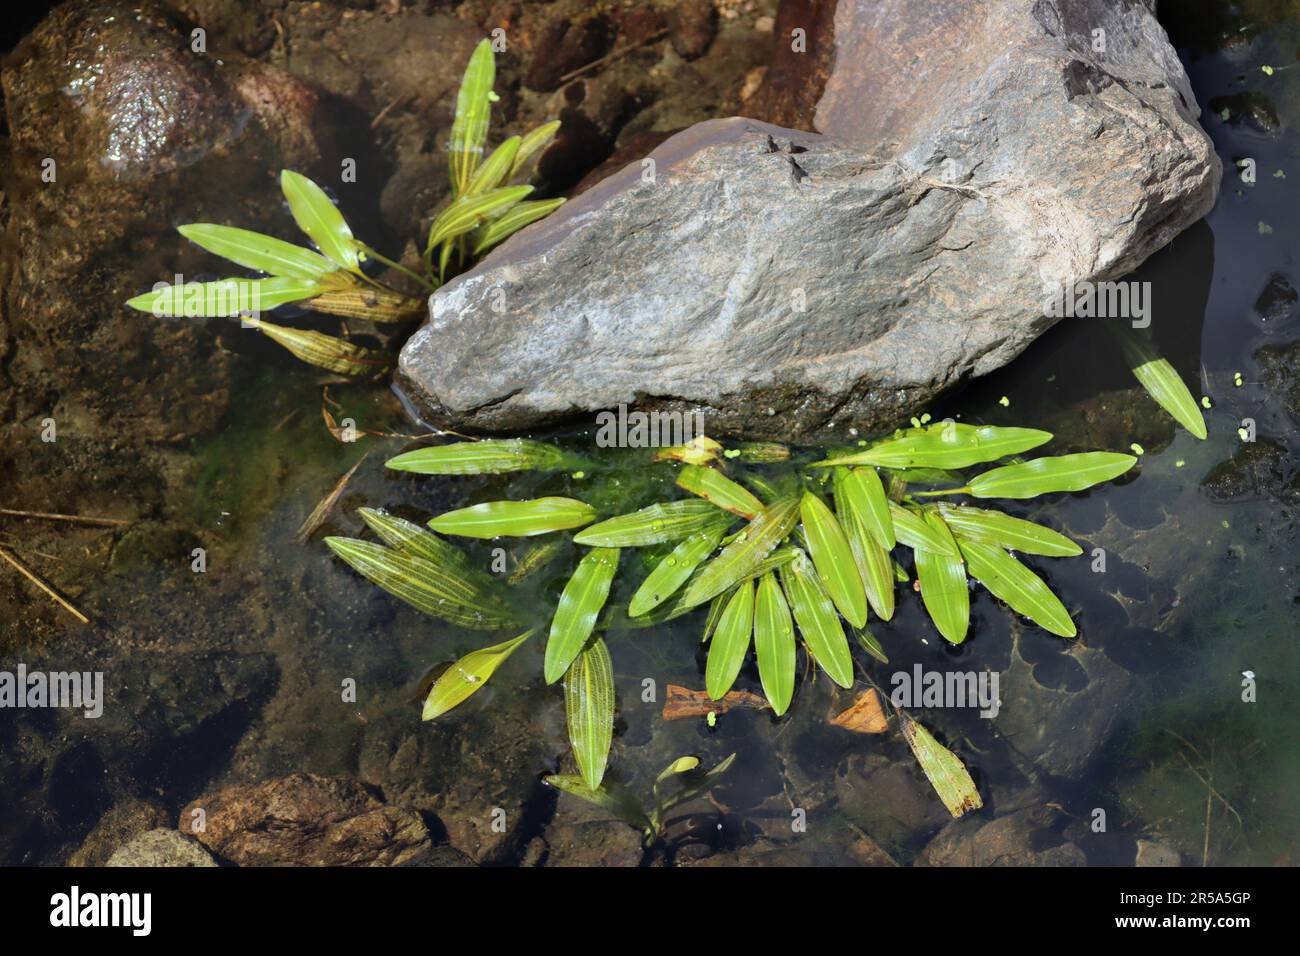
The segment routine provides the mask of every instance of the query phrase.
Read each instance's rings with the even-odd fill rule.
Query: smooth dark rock
[[[836,57],[814,116],[819,136],[738,118],[701,123],[671,138],[652,153],[653,167],[635,162],[502,246],[482,264],[432,296],[429,320],[402,349],[400,383],[433,420],[465,429],[514,431],[631,402],[651,409],[703,411],[710,433],[811,440],[889,425],[954,384],[1004,365],[1054,322],[1043,315],[1050,291],[1069,280],[1108,279],[1125,275],[1210,208],[1221,171],[1179,62],[1147,6],[1084,0],[989,0],[962,4],[855,1],[835,7]],[[1092,51],[1093,28],[1106,30],[1107,53]]]
[[[1274,273],[1257,299],[1254,308],[1257,315],[1268,326],[1276,326],[1295,315],[1297,304],[1300,300],[1300,296],[1290,278],[1284,274]]]

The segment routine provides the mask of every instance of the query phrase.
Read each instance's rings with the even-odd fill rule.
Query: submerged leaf
[[[209,223],[194,223],[178,226],[178,232],[202,248],[237,264],[275,276],[316,279],[339,269],[338,264],[312,250],[249,230]]]
[[[579,563],[562,592],[552,621],[545,654],[544,673],[546,683],[551,684],[562,677],[592,635],[598,617],[606,602],[619,561],[619,549],[597,548],[591,550]]]
[[[566,455],[562,449],[545,443],[523,439],[499,439],[501,440],[463,441],[439,446],[421,448],[395,456],[385,463],[388,469],[424,474],[453,475],[497,474],[531,470],[552,471],[566,467]]]
[[[339,557],[372,582],[421,611],[467,628],[492,630],[518,623],[518,613],[493,593],[485,591],[459,568],[450,564],[442,564],[366,541],[340,537],[326,537],[325,542]]]
[[[621,821],[648,833],[654,828],[648,815],[637,798],[626,787],[612,780],[603,782],[597,790],[590,789],[580,775],[548,775],[542,779],[545,784],[586,801],[605,810]]]
[[[727,519],[717,520],[712,526],[685,539],[656,565],[629,602],[628,614],[635,617],[649,612],[677,592],[695,570],[717,547],[729,523]]]
[[[677,541],[710,528],[718,519],[721,513],[717,507],[704,500],[687,499],[655,504],[635,512],[608,519],[587,528],[573,539],[579,544],[612,547],[636,547]]]
[[[594,790],[599,787],[603,778],[612,740],[615,709],[615,688],[611,657],[603,640],[597,637],[589,642],[570,666],[564,683],[566,718],[572,750],[583,779],[589,789]]]
[[[731,688],[740,670],[749,647],[753,626],[754,602],[754,585],[748,581],[738,587],[723,609],[712,636],[706,666],[706,688],[709,696],[715,700],[723,697]]]
[[[947,524],[959,539],[997,545],[1006,549],[1047,556],[1074,556],[1082,553],[1082,548],[1068,538],[1049,528],[996,511],[941,503],[938,507]]]
[[[792,561],[782,569],[780,579],[795,620],[813,658],[833,681],[842,687],[851,687],[854,679],[852,658],[843,627],[833,605],[806,556],[800,551]]]
[[[781,716],[788,708],[793,695],[796,664],[796,646],[790,610],[774,574],[770,572],[760,577],[755,598],[754,621],[754,642],[760,678],[764,693],[777,716]]]
[[[1092,452],[1034,459],[1026,462],[999,467],[983,473],[971,480],[968,486],[969,493],[976,498],[999,498],[1022,499],[1055,492],[1076,492],[1113,479],[1127,472],[1137,461],[1135,456],[1115,453]]]
[[[865,464],[895,468],[921,467],[943,469],[962,468],[1027,451],[1050,440],[1053,435],[1036,429],[978,426],[948,421],[911,431],[898,438],[882,442],[861,452],[817,463],[815,467],[838,465]]]
[[[247,323],[288,350],[293,355],[304,362],[345,375],[356,376],[378,373],[388,368],[394,363],[394,355],[357,346],[343,340],[317,332],[283,327],[255,319],[244,319]]]
[[[763,509],[762,503],[749,491],[712,467],[694,465],[685,465],[679,474],[676,482],[679,487],[708,501],[717,507],[750,520]]]
[[[1126,362],[1139,382],[1152,398],[1196,438],[1205,440],[1208,433],[1203,414],[1185,383],[1169,361],[1159,356],[1147,339],[1135,330],[1107,322],[1107,326],[1117,337]]]
[[[535,633],[534,629],[506,642],[474,651],[455,662],[438,678],[430,689],[423,706],[422,720],[432,720],[455,707],[484,686],[495,671],[518,647]]]
[[[690,583],[682,597],[683,606],[689,608],[704,603],[738,582],[751,576],[793,529],[799,517],[799,500],[793,496],[779,499],[759,513],[710,563],[704,566]]]
[[[919,764],[947,809],[955,818],[982,807],[982,800],[968,771],[959,758],[937,741],[927,729],[904,713],[901,722],[903,734]]]
[[[486,139],[490,118],[492,88],[495,81],[495,59],[491,41],[483,39],[476,47],[469,61],[457,94],[457,101],[449,145],[450,178],[454,196],[465,190],[473,173],[478,166]]]
[[[310,179],[290,170],[282,170],[280,178],[281,188],[297,226],[316,244],[322,254],[349,272],[360,274],[358,254],[352,233],[341,213],[322,189]]]
[[[969,627],[969,592],[965,568],[960,557],[934,551],[916,550],[914,554],[923,603],[942,636],[951,643],[957,644],[964,641]],[[926,512],[925,519],[932,529],[951,543],[954,552],[958,549],[942,519],[932,512]]]
[[[492,538],[506,536],[524,537],[580,527],[591,522],[596,515],[594,507],[575,499],[563,497],[544,497],[536,499],[517,501],[492,501],[447,512],[430,520],[427,525],[435,531],[475,538]]]
[[[554,560],[564,550],[564,541],[556,539],[540,542],[530,547],[518,560],[516,567],[507,578],[507,584],[518,584]]]
[[[996,596],[1016,611],[1050,632],[1063,637],[1074,637],[1078,631],[1067,610],[1043,580],[1000,547],[971,541],[961,541],[960,547],[971,575]]]

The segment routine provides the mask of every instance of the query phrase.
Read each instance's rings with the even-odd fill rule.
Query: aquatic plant
[[[1132,455],[1097,452],[1021,460],[1019,456],[1052,440],[1046,431],[942,422],[913,427],[776,472],[765,466],[790,456],[786,447],[763,442],[727,448],[707,438],[656,452],[644,467],[670,470],[685,496],[606,517],[610,504],[555,496],[482,502],[440,514],[424,527],[377,510],[359,512],[381,543],[346,537],[327,537],[328,547],[365,577],[428,614],[465,627],[486,630],[529,628],[510,640],[472,652],[447,669],[428,691],[423,719],[436,719],[483,687],[499,665],[539,629],[532,626],[542,614],[550,617],[542,671],[547,684],[563,681],[569,735],[583,787],[600,791],[612,740],[616,692],[607,638],[623,629],[649,627],[702,610],[702,639],[709,643],[705,679],[708,695],[716,701],[729,692],[752,648],[764,694],[776,716],[786,713],[794,695],[799,641],[833,683],[850,688],[855,679],[849,631],[868,653],[884,662],[884,649],[867,627],[870,613],[887,622],[895,613],[895,589],[912,575],[895,555],[900,544],[910,552],[922,601],[939,634],[953,645],[965,641],[970,623],[969,578],[1049,633],[1072,638],[1077,630],[1062,601],[1015,553],[1049,557],[1078,556],[1081,547],[1051,528],[971,503],[1080,491],[1125,474],[1137,461]],[[528,607],[508,584],[473,566],[468,554],[443,536],[488,539],[568,535],[583,549],[554,608]],[[389,469],[426,475],[456,476],[599,469],[555,445],[524,439],[460,441],[408,451],[387,461]],[[973,795],[973,786],[957,759],[903,714],[909,743],[942,794],[941,779]],[[610,602],[625,549],[646,549],[655,557],[626,604]],[[545,543],[520,560],[531,568],[555,559],[560,550]],[[954,814],[979,802],[957,793],[944,796]],[[966,476],[966,468],[995,465]]]
[[[432,221],[422,255],[422,269],[418,273],[386,257],[356,237],[339,209],[319,185],[291,169],[281,171],[280,184],[294,221],[316,248],[308,248],[244,229],[209,223],[179,225],[178,232],[204,249],[261,275],[159,286],[126,302],[129,307],[161,317],[239,317],[303,361],[349,376],[373,375],[393,365],[393,354],[356,345],[343,338],[266,322],[261,313],[294,303],[321,313],[380,323],[406,323],[424,316],[424,298],[407,294],[370,276],[365,269],[372,261],[396,271],[428,293],[471,266],[495,245],[559,207],[564,199],[526,200],[534,187],[517,182],[560,128],[558,120],[543,125],[522,136],[510,136],[483,160],[494,93],[495,60],[490,41],[483,40],[473,52],[459,89],[449,148],[451,192],[448,204]]]

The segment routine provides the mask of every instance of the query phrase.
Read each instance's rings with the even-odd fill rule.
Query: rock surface
[[[1124,275],[1209,210],[1221,172],[1181,66],[1147,6],[1083,0],[990,0],[954,5],[892,0],[886,3],[840,2],[835,13],[836,59],[813,119],[822,136],[738,118],[700,123],[660,145],[646,163],[629,166],[498,249],[486,262],[432,296],[428,321],[401,352],[402,385],[435,420],[485,430],[513,430],[630,402],[670,410],[703,409],[711,433],[810,438],[832,435],[835,424],[881,427],[970,375],[984,374],[1008,362],[1054,321],[1043,316],[1049,293],[1068,282]],[[1105,30],[1106,52],[1093,51],[1093,29]]]
[[[419,815],[407,808],[385,804],[359,781],[299,773],[253,786],[232,786],[194,802],[181,811],[181,831],[189,833],[219,856],[241,865],[348,866],[403,865],[419,859],[429,848],[429,834]],[[195,823],[202,818],[202,829]]]
[[[111,867],[216,867],[217,863],[209,852],[199,843],[175,830],[159,828],[145,832],[114,852],[105,865]]]

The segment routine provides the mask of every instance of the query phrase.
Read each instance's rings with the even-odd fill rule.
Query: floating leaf
[[[595,509],[586,503],[566,497],[545,497],[530,500],[516,501],[493,501],[447,512],[429,521],[428,525],[432,530],[455,535],[478,538],[492,538],[506,536],[526,537],[579,527],[590,523],[595,517]]]
[[[353,274],[361,274],[355,241],[351,231],[341,213],[322,189],[307,177],[290,170],[282,170],[280,178],[281,188],[297,226],[316,244],[322,254]]]
[[[636,547],[673,542],[708,529],[717,521],[720,514],[719,509],[707,501],[688,499],[655,504],[635,512],[605,520],[586,529],[573,539],[579,544],[612,547]]]
[[[770,572],[760,577],[755,598],[754,623],[754,642],[760,678],[764,693],[777,716],[784,714],[792,700],[796,663],[796,646],[790,610],[775,576]]]
[[[880,479],[874,468],[866,467],[854,469],[837,468],[834,473],[834,487],[836,507],[842,517],[847,512],[851,512],[887,551],[894,548],[896,540],[888,499]]]
[[[796,497],[780,498],[758,514],[710,563],[704,566],[690,583],[682,597],[682,604],[688,608],[704,603],[752,574],[792,530],[799,517],[799,502]]]
[[[570,666],[564,684],[566,716],[571,747],[583,779],[589,789],[594,790],[599,787],[603,778],[612,741],[615,707],[615,688],[611,657],[604,642],[597,636],[586,645]]]
[[[545,653],[544,672],[546,683],[551,684],[563,676],[591,636],[597,619],[606,602],[619,560],[619,549],[596,548],[591,550],[580,562],[564,588],[552,620],[549,637]]]
[[[534,634],[536,630],[530,630],[513,639],[490,647],[473,651],[452,664],[434,683],[430,689],[423,705],[422,720],[432,720],[452,709],[484,686],[487,681],[498,668],[517,648]]]
[[[992,593],[1016,611],[1050,632],[1063,637],[1074,637],[1078,631],[1067,610],[1043,580],[999,546],[961,540],[959,544],[970,574]]]
[[[245,322],[285,348],[301,361],[345,375],[354,376],[374,374],[390,367],[395,362],[392,354],[364,348],[325,334],[275,325],[258,319],[246,318]]]
[[[1127,472],[1137,461],[1136,457],[1117,453],[1091,452],[1034,459],[1026,462],[1004,466],[982,473],[969,482],[968,491],[973,497],[1022,499],[1055,492],[1076,492],[1115,478]]]
[[[750,644],[754,615],[754,585],[748,581],[738,587],[724,608],[711,639],[706,667],[706,688],[709,696],[715,700],[723,697],[731,688],[741,668]]]
[[[289,277],[273,277],[264,279],[229,278],[206,282],[190,282],[177,285],[168,285],[132,298],[125,303],[128,307],[160,317],[189,318],[256,316],[285,304],[307,300],[321,293],[326,287],[320,280]]]
[[[1183,380],[1169,361],[1159,356],[1147,339],[1133,329],[1118,326],[1114,323],[1106,323],[1118,340],[1126,362],[1139,382],[1152,398],[1196,438],[1205,440],[1208,433],[1202,412]]]
[[[476,47],[469,61],[457,94],[457,101],[449,145],[450,178],[454,196],[465,190],[473,173],[478,166],[486,139],[490,118],[492,88],[495,81],[495,60],[491,42],[485,38]]]
[[[869,688],[861,694],[850,707],[837,715],[829,722],[833,725],[856,733],[877,734],[885,732],[888,728],[888,719],[883,710],[878,693],[874,688]]]
[[[904,736],[919,764],[942,801],[953,817],[960,817],[967,812],[981,808],[983,804],[973,780],[963,763],[949,750],[940,744],[926,728],[903,713],[901,723]]]
[[[208,223],[193,223],[177,227],[181,234],[202,248],[237,264],[275,276],[316,279],[339,269],[338,264],[312,250],[249,230]]]
[[[499,440],[463,441],[439,446],[421,448],[395,456],[386,462],[386,468],[422,474],[453,475],[497,474],[531,470],[552,471],[566,467],[566,454],[562,449],[549,444],[523,439],[503,439]]]
[[[806,534],[813,564],[834,605],[852,626],[861,627],[866,623],[867,609],[864,586],[847,539],[836,517],[822,500],[810,492],[805,492],[800,503],[802,525]]]
[[[712,526],[685,539],[658,563],[635,593],[628,606],[628,615],[638,616],[649,612],[677,592],[695,570],[717,547],[728,525],[728,521],[724,519],[715,522]]]
[[[580,775],[548,775],[542,779],[545,784],[606,810],[619,820],[649,834],[653,828],[651,821],[638,799],[625,787],[615,781],[604,781],[597,790],[590,789]]]
[[[472,237],[474,254],[479,255],[503,241],[526,226],[545,217],[565,203],[564,197],[544,200],[521,201],[510,207],[506,212],[490,220],[477,229]]]
[[[882,442],[861,452],[817,463],[814,467],[863,464],[896,468],[922,467],[944,469],[961,468],[1024,452],[1052,439],[1051,433],[1034,429],[971,425],[949,421],[936,423],[928,427],[912,430],[898,438]]]
[[[914,551],[930,551],[957,557],[959,553],[950,535],[942,535],[936,532],[923,518],[912,511],[891,501],[890,508],[897,540]]]
[[[941,503],[938,507],[947,524],[959,539],[997,545],[1007,549],[1033,554],[1063,557],[1074,556],[1082,553],[1082,548],[1065,536],[1049,528],[996,511]]]
[[[680,472],[676,482],[679,487],[708,501],[717,507],[750,520],[763,509],[763,504],[751,493],[743,487],[713,468],[695,465],[686,465]]]
[[[964,565],[959,557],[935,551],[916,550],[914,554],[923,603],[942,636],[951,643],[958,644],[965,640],[969,624],[969,592]],[[957,547],[945,524],[936,514],[927,512],[924,517],[935,533],[947,538],[955,552]]]
[[[795,621],[814,659],[834,682],[846,688],[853,684],[853,664],[846,636],[834,606],[825,592],[807,557],[801,551],[782,570],[780,579]]]
[[[341,559],[378,586],[423,612],[467,628],[492,630],[518,623],[518,613],[490,592],[485,592],[453,565],[440,564],[367,541],[338,537],[326,537],[325,542]]]

